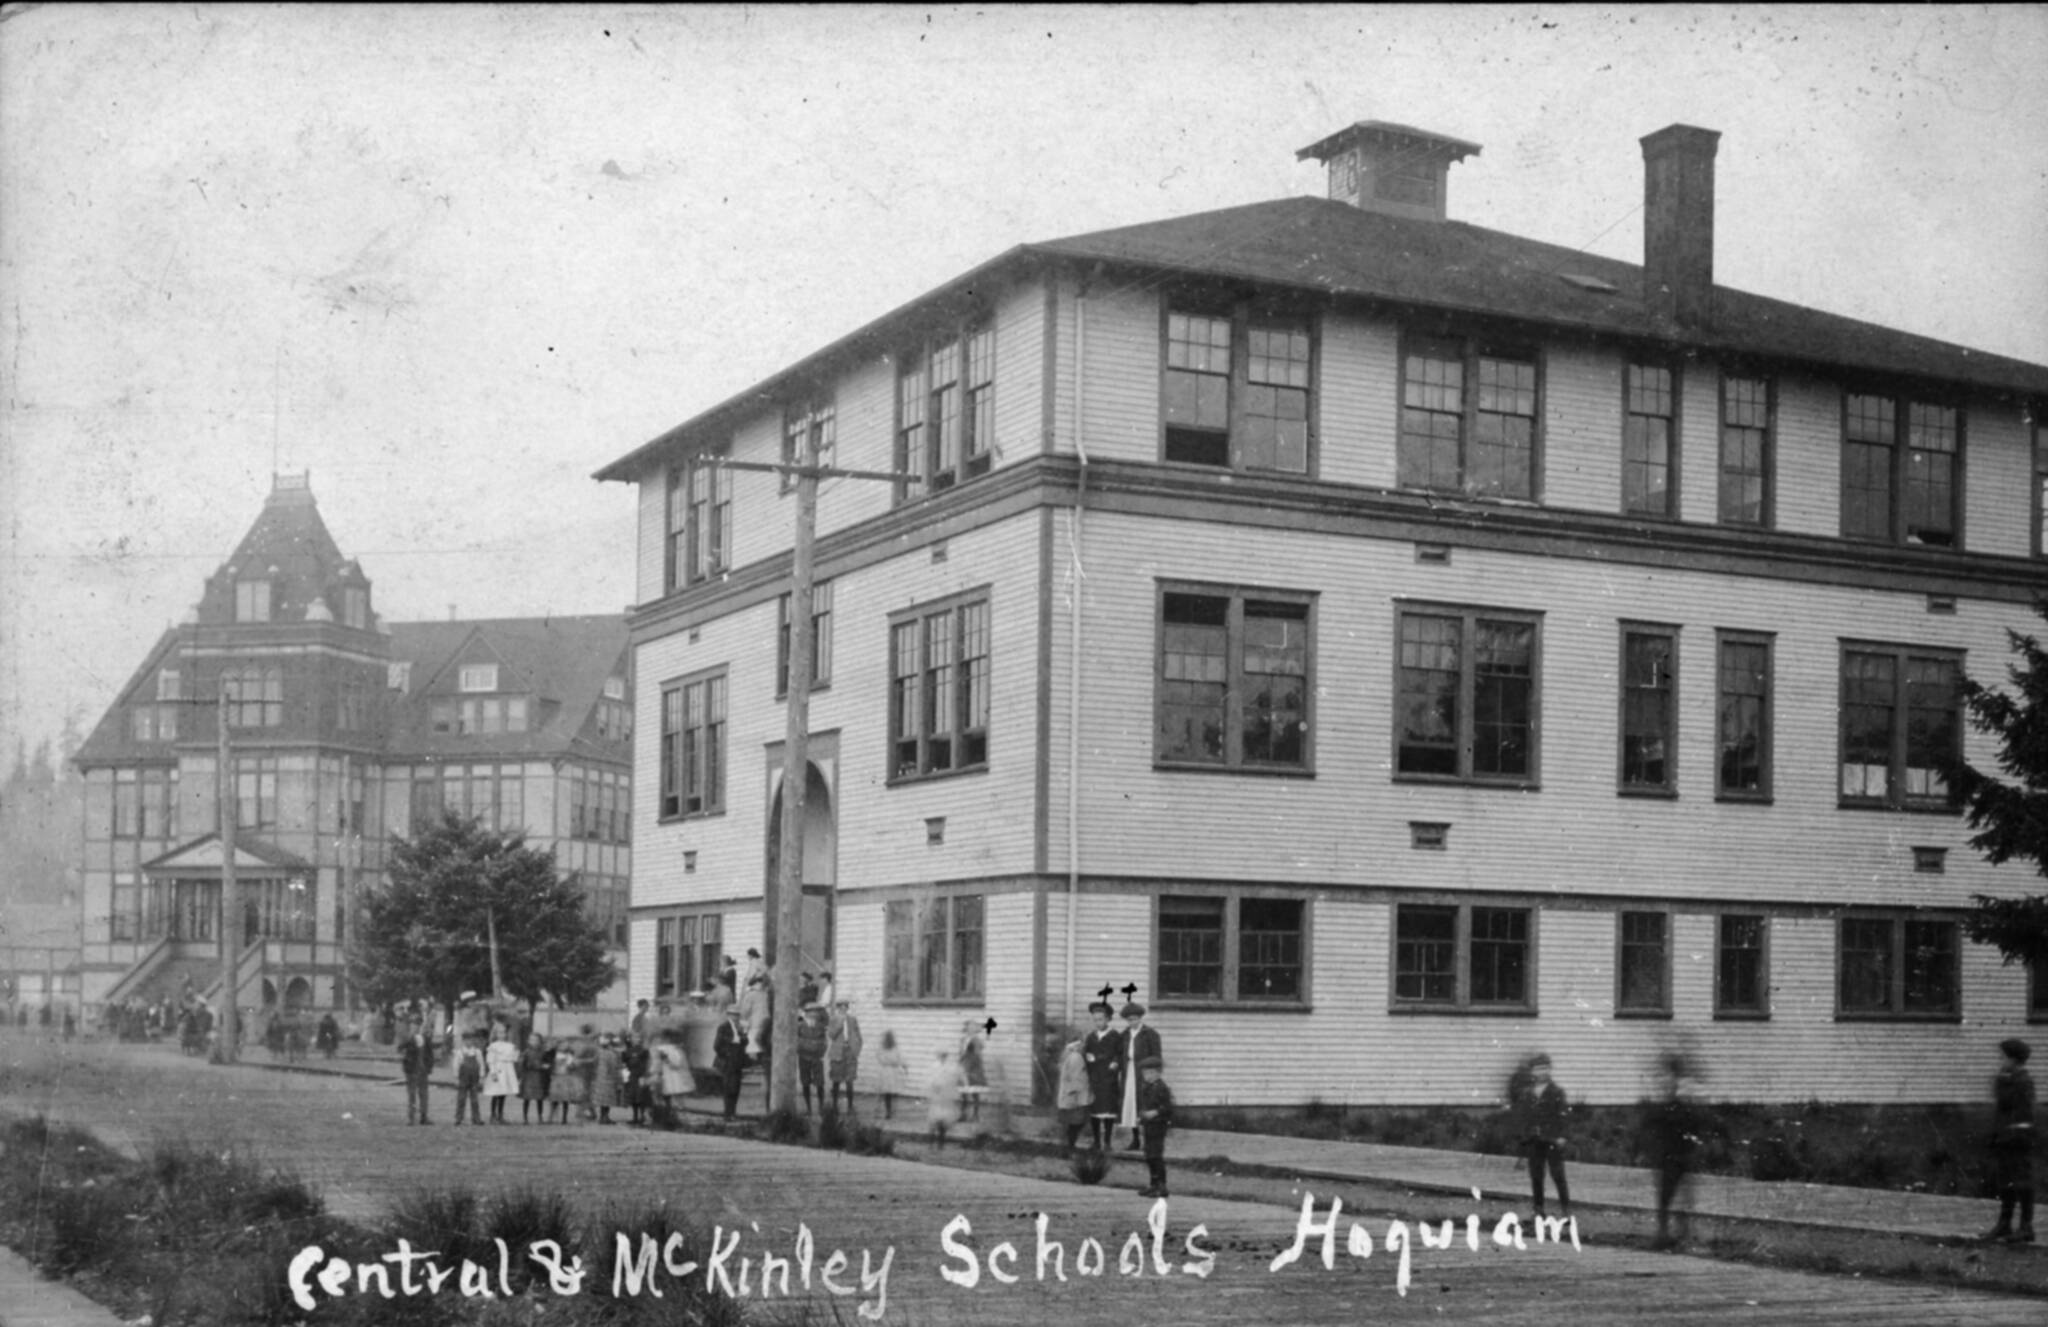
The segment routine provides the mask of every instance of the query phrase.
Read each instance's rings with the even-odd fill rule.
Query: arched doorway
[[[293,977],[287,984],[285,990],[285,1008],[295,1011],[307,1009],[312,1005],[312,985],[305,977]]]
[[[807,766],[803,829],[803,923],[801,932],[802,968],[814,973],[832,966],[836,937],[836,819],[829,783],[816,762]],[[766,838],[765,881],[774,882],[780,870],[783,804],[779,778],[770,800]]]

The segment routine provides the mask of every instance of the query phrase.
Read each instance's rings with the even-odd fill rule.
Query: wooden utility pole
[[[814,678],[813,662],[815,629],[813,624],[814,554],[818,480],[829,477],[904,483],[905,474],[820,466],[818,423],[808,421],[793,465],[700,458],[698,462],[730,469],[794,474],[797,505],[789,615],[788,701],[777,871],[765,888],[763,948],[773,966],[769,1080],[769,1109],[795,1109],[800,1103],[796,1040],[799,969],[802,963],[803,841],[808,782],[808,701]]]
[[[233,767],[229,732],[231,719],[230,673],[223,667],[217,705],[218,835],[222,850],[220,947],[222,958],[222,1011],[214,1062],[229,1065],[237,1060],[239,1023],[238,994],[241,908],[236,868],[237,783]]]

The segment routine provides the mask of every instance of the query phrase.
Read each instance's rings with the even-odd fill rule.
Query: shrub
[[[1107,1175],[1110,1161],[1104,1152],[1091,1148],[1077,1151],[1073,1154],[1070,1164],[1074,1176],[1082,1185],[1093,1185],[1098,1183]]]
[[[1806,1168],[1795,1147],[1777,1135],[1765,1135],[1752,1140],[1749,1150],[1749,1172],[1752,1179],[1763,1181],[1799,1180],[1806,1177]]]
[[[829,1150],[844,1150],[848,1140],[848,1126],[836,1108],[826,1108],[819,1116],[817,1130],[817,1147]]]
[[[550,1240],[565,1248],[575,1243],[578,1231],[569,1205],[561,1193],[522,1190],[500,1196],[490,1205],[481,1222],[481,1233],[486,1240],[503,1239],[510,1249],[522,1249],[539,1240]]]
[[[890,1156],[894,1154],[895,1136],[876,1124],[856,1123],[847,1131],[845,1150],[853,1155],[874,1156]]]
[[[110,1262],[129,1236],[130,1213],[113,1188],[89,1180],[79,1185],[57,1188],[44,1194],[43,1215],[49,1234],[47,1249],[48,1264],[59,1273],[71,1273]]]
[[[799,1111],[784,1107],[769,1112],[763,1119],[758,1136],[765,1141],[777,1143],[807,1143],[811,1141],[811,1125],[808,1117]]]

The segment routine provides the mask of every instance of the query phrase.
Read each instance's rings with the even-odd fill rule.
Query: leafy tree
[[[1970,842],[1995,865],[2016,859],[2031,862],[2039,875],[2048,876],[2048,652],[2037,637],[2008,629],[2010,647],[2018,659],[2006,667],[2011,690],[1994,690],[1966,677],[1961,687],[1972,727],[1999,740],[1997,764],[2006,778],[1983,772],[1959,760],[1951,776],[1974,834]],[[2011,898],[1974,895],[1975,910],[1964,921],[1971,940],[1996,946],[2007,961],[2048,966],[2048,893]],[[2048,595],[2036,601],[2036,612],[2048,621]]]
[[[404,1001],[426,993],[450,1013],[463,991],[491,991],[490,931],[494,921],[504,989],[533,1007],[546,998],[560,1005],[589,1003],[616,979],[603,931],[583,913],[583,894],[574,879],[558,879],[554,853],[526,847],[522,833],[493,831],[451,812],[410,839],[394,843],[385,885],[364,895],[360,935],[351,960],[351,976],[372,1002]]]

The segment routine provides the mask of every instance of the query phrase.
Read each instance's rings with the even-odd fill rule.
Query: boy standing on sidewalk
[[[1137,1109],[1145,1156],[1151,1181],[1149,1187],[1140,1191],[1140,1197],[1163,1198],[1168,1196],[1165,1160],[1165,1143],[1173,1118],[1174,1100],[1170,1089],[1163,1079],[1163,1059],[1152,1055],[1136,1065],[1141,1075],[1138,1091]]]
[[[1571,1206],[1563,1159],[1566,1142],[1564,1132],[1568,1101],[1565,1091],[1551,1079],[1552,1063],[1547,1053],[1538,1053],[1528,1060],[1510,1083],[1511,1103],[1522,1121],[1522,1139],[1531,1178],[1534,1215],[1545,1216],[1545,1168],[1555,1183],[1564,1219],[1571,1218]]]
[[[2004,1061],[1994,1081],[1994,1117],[1991,1144],[1994,1174],[2001,1204],[1998,1222],[1984,1238],[2012,1243],[2034,1243],[2033,1214],[2034,1205],[2033,1168],[2035,1094],[2031,1077],[2025,1066],[2031,1054],[2027,1042],[2012,1037],[1999,1045]],[[2020,1226],[2015,1230],[2012,1221],[2017,1206]]]

